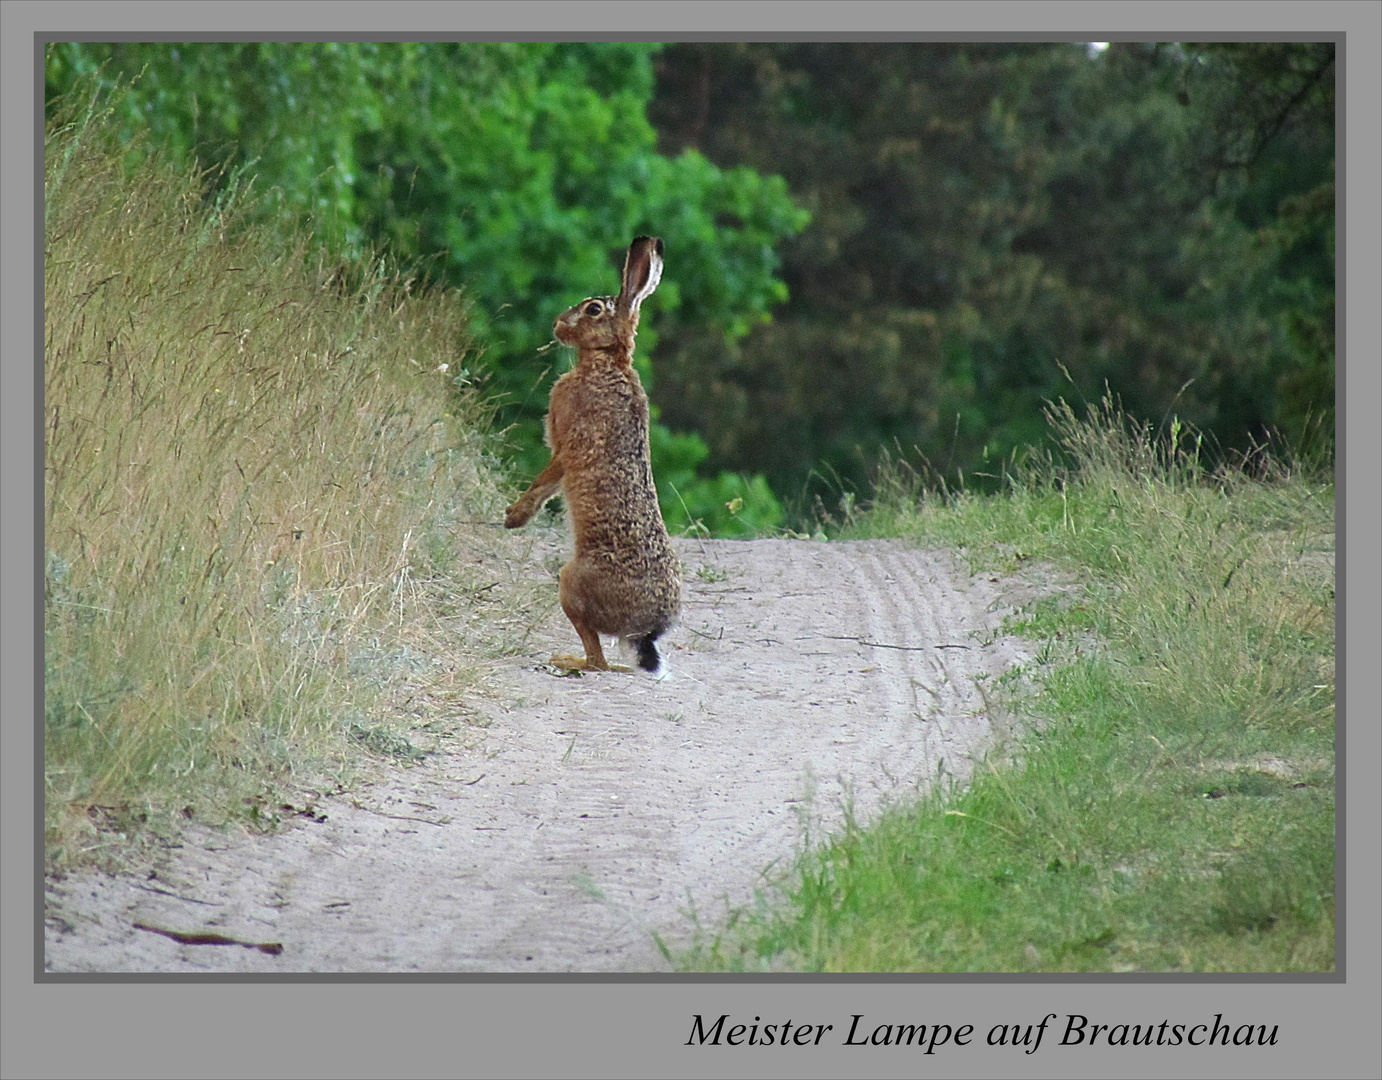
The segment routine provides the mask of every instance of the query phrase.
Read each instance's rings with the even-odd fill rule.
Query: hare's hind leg
[[[553,655],[548,661],[554,666],[568,670],[609,670],[604,656],[599,636],[566,607],[566,612],[582,641],[586,654],[584,659],[568,654]]]
[[[562,569],[559,594],[563,609],[581,639],[586,654],[584,659],[565,654],[554,655],[548,661],[554,666],[567,670],[631,671],[627,666],[609,664],[604,655],[598,632],[587,622],[578,581],[579,570],[574,560]]]
[[[584,659],[568,654],[556,654],[549,658],[549,663],[556,667],[569,671],[588,670],[596,670],[620,672],[628,672],[633,669],[620,664],[611,664],[606,661],[598,633],[592,630],[576,616],[567,610],[568,616],[581,638],[586,654]]]

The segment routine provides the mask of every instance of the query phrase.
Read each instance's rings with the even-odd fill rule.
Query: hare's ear
[[[623,315],[636,315],[644,299],[654,291],[661,278],[663,266],[663,243],[660,238],[641,236],[633,240],[627,254],[621,282],[621,289],[616,302],[616,309]]]

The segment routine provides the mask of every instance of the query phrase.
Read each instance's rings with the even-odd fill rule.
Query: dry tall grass
[[[50,859],[60,864],[101,849],[100,825],[174,811],[217,817],[251,805],[369,716],[378,694],[359,674],[360,657],[388,650],[377,636],[434,620],[439,596],[463,605],[479,553],[495,543],[465,521],[499,521],[504,500],[499,472],[487,453],[485,407],[462,373],[468,342],[463,300],[384,266],[332,266],[311,255],[307,240],[287,252],[248,225],[243,197],[207,202],[205,185],[156,153],[131,156],[117,144],[108,111],[75,105],[49,127],[45,142],[45,778]]]

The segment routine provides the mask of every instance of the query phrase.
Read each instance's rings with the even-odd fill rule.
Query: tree
[[[1264,306],[1274,319],[1283,341],[1266,386],[1268,423],[1303,450],[1317,447],[1332,457],[1335,420],[1335,45],[1331,42],[1198,43],[1186,47],[1180,98],[1209,134],[1205,156],[1211,183],[1268,255]]]

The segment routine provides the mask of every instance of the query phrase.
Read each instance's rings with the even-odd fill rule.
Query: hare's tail
[[[660,635],[661,631],[656,631],[642,636],[631,637],[627,640],[635,652],[638,667],[658,677],[663,677],[666,673],[665,664],[656,644],[656,640]]]

